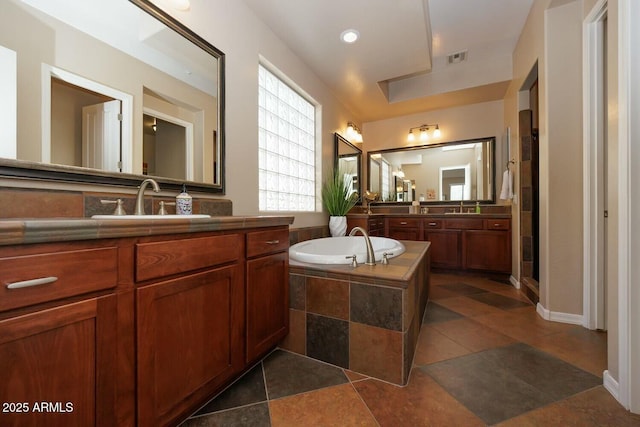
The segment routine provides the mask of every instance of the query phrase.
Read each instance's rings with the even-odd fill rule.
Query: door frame
[[[41,161],[45,163],[51,163],[51,78],[55,77],[68,83],[121,101],[122,111],[120,151],[121,171],[127,173],[133,173],[133,96],[126,93],[47,64],[42,64],[42,103],[41,107],[42,121],[42,130]]]
[[[637,309],[640,305],[640,287],[635,280],[640,272],[640,265],[637,261],[640,256],[640,225],[637,220],[640,210],[640,200],[637,183],[640,178],[640,148],[638,144],[640,137],[640,122],[629,119],[640,114],[640,53],[631,47],[636,46],[640,36],[640,28],[630,23],[640,20],[640,4],[635,0],[618,0],[618,138],[618,186],[619,190],[618,205],[619,211],[618,246],[619,257],[618,264],[618,365],[619,373],[618,378],[617,399],[621,404],[635,413],[640,413],[640,313]]]
[[[194,136],[194,123],[178,118],[154,109],[147,107],[143,107],[143,114],[154,117],[179,126],[185,128],[185,159],[186,163],[185,168],[186,180],[193,181],[194,179],[194,143],[195,145]]]
[[[606,329],[605,313],[606,297],[603,283],[605,270],[603,241],[605,232],[604,228],[605,190],[602,184],[604,154],[603,147],[606,125],[604,121],[604,107],[607,101],[604,97],[605,92],[603,70],[603,65],[606,60],[600,47],[603,40],[602,23],[608,13],[608,0],[599,0],[584,20],[583,29],[583,128],[584,139],[583,160],[583,236],[583,326],[590,329]]]

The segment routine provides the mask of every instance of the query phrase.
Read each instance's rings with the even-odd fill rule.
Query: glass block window
[[[316,155],[315,121],[316,109],[312,103],[263,66],[259,66],[259,211],[315,211],[316,207],[315,161]]]

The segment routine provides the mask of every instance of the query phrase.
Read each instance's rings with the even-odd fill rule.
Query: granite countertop
[[[389,264],[384,265],[379,262],[372,266],[361,263],[355,268],[348,264],[313,264],[300,262],[290,259],[289,263],[291,272],[295,274],[296,270],[307,275],[325,277],[332,277],[356,281],[360,278],[366,277],[370,283],[388,286],[406,288],[420,262],[430,248],[431,242],[409,241],[401,241],[406,249],[404,253],[396,257],[389,259]]]
[[[371,214],[361,213],[348,214],[349,217],[360,218],[365,218],[369,217],[373,218],[380,217],[400,217],[407,218],[405,217],[428,218],[510,218],[513,216],[508,213],[482,213],[478,214],[474,213],[441,213],[414,214],[406,212],[407,213],[375,213]]]
[[[25,244],[111,238],[135,237],[171,234],[245,229],[274,226],[283,226],[293,224],[294,216],[221,216],[217,217],[193,219],[186,217],[182,219],[165,219],[159,217],[147,220],[71,218],[31,219],[9,219],[0,221],[0,245]]]

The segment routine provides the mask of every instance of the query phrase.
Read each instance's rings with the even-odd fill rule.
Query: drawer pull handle
[[[269,240],[265,242],[269,245],[275,245],[280,243],[280,241],[278,240]]]
[[[496,223],[494,223],[494,227],[500,227],[500,224]]]
[[[51,276],[52,277],[47,277],[16,282],[7,284],[6,287],[8,289],[17,289],[29,287],[42,285],[52,283],[58,280],[58,278]]]
[[[407,222],[405,221],[403,221],[399,223],[402,225],[407,225]]]
[[[430,226],[435,226],[438,224],[434,222],[431,222],[427,224]]]

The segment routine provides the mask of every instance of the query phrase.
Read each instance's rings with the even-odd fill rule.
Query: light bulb
[[[363,142],[363,138],[361,133],[357,133],[356,138],[355,137],[356,141],[356,142],[361,143]]]
[[[441,132],[438,126],[435,127],[437,128],[435,128],[433,136],[436,138],[439,138],[441,136]]]
[[[429,137],[427,132],[428,128],[426,129],[422,128],[420,132],[420,140],[423,141],[427,141]]]
[[[415,136],[412,131],[413,130],[410,130],[408,136],[407,135],[407,140],[408,142],[412,142],[415,141]]]

